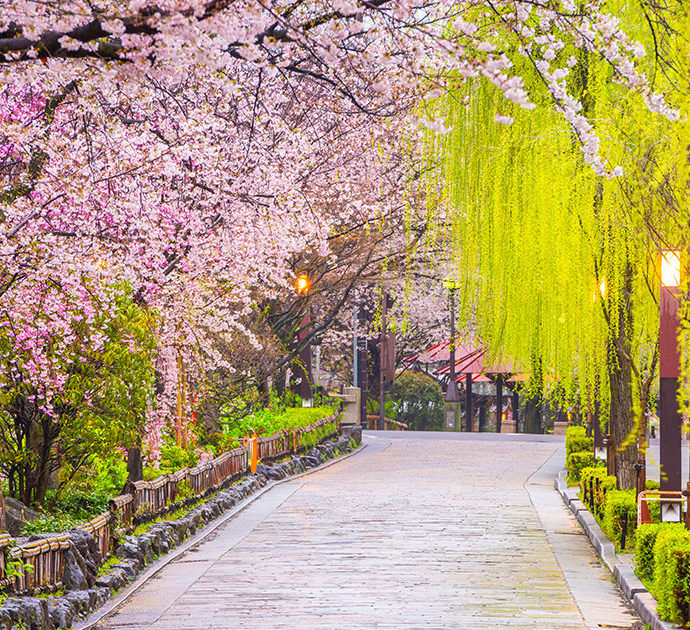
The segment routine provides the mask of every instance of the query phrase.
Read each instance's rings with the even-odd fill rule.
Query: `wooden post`
[[[258,462],[258,436],[255,434],[253,434],[251,440],[251,463],[250,465],[252,473],[256,473]]]
[[[359,330],[364,332],[358,336],[358,343],[359,345],[357,354],[358,362],[358,385],[361,389],[361,394],[360,403],[361,407],[360,414],[362,426],[368,428],[367,408],[368,386],[368,352],[366,332],[366,328],[368,319],[364,308],[360,303],[358,312]]]
[[[485,429],[486,419],[486,403],[479,403],[479,410],[478,431],[482,433]]]
[[[515,384],[512,394],[512,407],[513,419],[515,423],[515,432],[518,433],[519,431],[519,395],[517,391],[517,384]]]
[[[382,293],[382,318],[380,339],[379,356],[379,411],[378,430],[384,430],[385,426],[385,387],[386,383],[385,364],[385,352],[387,328],[387,307],[388,297],[386,292]]]
[[[680,413],[677,399],[679,387],[680,363],[680,356],[678,340],[678,331],[680,324],[679,310],[680,288],[680,252],[661,252],[661,266],[659,352],[660,390],[659,394],[660,444],[660,491],[680,491],[682,487],[682,470],[681,461],[682,444],[681,437],[682,417]],[[675,513],[675,506],[671,503],[660,502],[661,520],[680,520],[680,513]],[[678,266],[677,273],[665,273],[665,266],[673,267],[674,259]]]
[[[502,422],[503,404],[503,374],[496,375],[496,432],[501,433]]]
[[[473,422],[473,415],[472,392],[472,373],[466,373],[466,377],[465,379],[466,383],[465,402],[465,408],[466,432],[472,432]]]

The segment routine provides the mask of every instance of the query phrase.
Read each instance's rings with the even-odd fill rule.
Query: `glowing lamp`
[[[309,276],[306,274],[300,274],[296,280],[296,287],[297,293],[301,295],[305,295],[309,292],[310,286]]]
[[[661,255],[661,285],[665,287],[676,287],[680,286],[681,263],[680,258],[680,251],[674,250],[662,250]]]

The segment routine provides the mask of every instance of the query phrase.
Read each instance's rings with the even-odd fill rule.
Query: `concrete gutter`
[[[678,630],[680,626],[663,621],[658,616],[656,610],[657,602],[635,574],[633,568],[615,553],[615,546],[604,533],[594,517],[583,502],[577,498],[578,488],[568,488],[565,478],[567,472],[563,469],[555,479],[555,487],[562,497],[564,502],[575,516],[602,561],[614,577],[621,590],[643,622],[650,625],[652,630]]]

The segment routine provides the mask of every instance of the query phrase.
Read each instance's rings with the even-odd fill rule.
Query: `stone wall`
[[[82,529],[70,531],[70,547],[65,553],[63,576],[64,595],[39,597],[7,597],[0,606],[0,630],[8,630],[19,627],[29,630],[66,630],[76,622],[101,606],[110,596],[133,580],[154,559],[167,553],[200,529],[264,486],[271,480],[279,480],[317,466],[334,457],[337,452],[344,453],[352,450],[350,440],[361,444],[361,426],[345,427],[337,442],[328,442],[314,447],[307,455],[297,456],[270,466],[259,464],[256,474],[247,475],[242,481],[222,491],[176,520],[154,523],[143,534],[123,537],[115,549],[116,563],[110,566],[107,574],[98,575],[101,559],[95,539]],[[36,535],[29,539],[34,540],[43,537]]]

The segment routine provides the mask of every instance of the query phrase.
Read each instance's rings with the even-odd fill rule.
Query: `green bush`
[[[390,395],[386,395],[384,407],[384,413],[385,417],[393,420],[397,420],[397,416],[398,410]],[[367,399],[367,414],[372,415],[379,415],[380,405],[379,400],[369,397]]]
[[[581,499],[586,502],[596,517],[601,518],[604,512],[604,504],[605,498],[608,492],[616,489],[617,482],[616,477],[608,474],[605,466],[600,466],[596,466],[583,468],[580,473]],[[589,491],[589,484],[590,478],[593,482],[593,487],[596,488],[596,481],[599,480],[599,492],[594,491],[594,505],[589,505],[589,501],[585,501],[585,493]]]
[[[575,483],[580,481],[581,472],[585,467],[594,467],[594,459],[593,452],[589,451],[582,451],[578,452],[573,452],[567,455],[566,462],[568,473],[568,483]]]
[[[443,392],[439,384],[431,377],[423,373],[414,371],[406,371],[399,375],[393,383],[391,397],[396,411],[397,420],[408,425],[410,430],[444,430],[444,401]]]
[[[690,619],[690,538],[674,547],[669,554],[669,566],[668,570],[669,582],[666,587],[664,597],[668,604],[668,620],[674,623],[685,625]]]
[[[335,411],[333,407],[325,405],[318,407],[304,407],[288,408],[278,411],[266,409],[253,413],[241,419],[226,423],[224,427],[224,434],[236,439],[250,435],[254,431],[258,435],[271,435],[281,431],[304,427],[308,426],[325,417],[333,415]]]
[[[603,513],[602,528],[604,532],[615,545],[617,550],[621,550],[625,548],[634,546],[635,532],[637,517],[636,490],[619,490],[611,489],[606,493]],[[622,539],[623,525],[627,519],[627,531],[625,543],[625,547],[622,546]]]
[[[585,428],[580,426],[571,426],[566,429],[566,456],[576,452],[588,451],[593,453],[593,438],[587,437]]]
[[[197,463],[197,458],[192,448],[188,450],[176,444],[167,444],[162,447],[161,451],[160,472],[159,474],[175,472],[184,468],[193,468]]]
[[[307,435],[302,436],[300,442],[302,446],[308,448],[320,443],[328,436],[337,431],[337,423],[333,422],[326,422],[323,426]]]
[[[660,523],[647,523],[640,526],[636,531],[635,544],[635,561],[637,569],[637,574],[640,579],[648,582],[652,580],[654,573],[654,547],[658,532],[663,525]]]
[[[58,532],[63,532],[77,527],[83,523],[85,519],[79,519],[63,512],[55,512],[38,518],[32,521],[21,524],[21,536],[28,536],[38,534]]]
[[[659,527],[654,546],[653,594],[658,602],[657,610],[662,619],[676,623],[682,624],[690,620],[687,613],[690,608],[690,601],[688,583],[690,576],[690,532],[680,523],[666,523]]]

